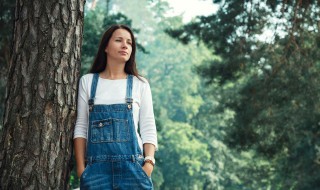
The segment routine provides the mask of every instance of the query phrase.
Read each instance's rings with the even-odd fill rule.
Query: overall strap
[[[133,101],[132,94],[132,89],[133,79],[133,75],[128,75],[127,80],[126,96],[126,102],[128,106],[129,110],[130,108],[131,110]]]
[[[94,104],[94,100],[96,92],[97,85],[99,77],[99,73],[94,73],[93,76],[91,87],[90,98],[88,102],[89,106],[89,111],[92,111]]]

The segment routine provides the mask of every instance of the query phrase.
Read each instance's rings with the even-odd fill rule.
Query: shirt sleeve
[[[88,123],[89,125],[88,118],[88,101],[89,97],[88,88],[88,82],[85,77],[81,77],[79,84],[78,94],[77,111],[77,118],[75,127],[74,132],[74,139],[80,137],[87,139]]]
[[[144,84],[144,88],[142,88],[141,97],[141,104],[140,108],[139,119],[140,133],[142,141],[143,144],[148,143],[154,144],[157,151],[158,149],[157,136],[157,132],[155,123],[154,112],[153,108],[152,95],[149,83],[146,81]]]

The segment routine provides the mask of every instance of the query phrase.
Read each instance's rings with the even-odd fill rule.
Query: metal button
[[[128,104],[128,108],[131,109],[131,104]]]
[[[103,123],[99,123],[99,127],[102,127],[103,125]]]

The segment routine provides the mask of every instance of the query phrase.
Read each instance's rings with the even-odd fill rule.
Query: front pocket
[[[111,118],[112,119],[109,119],[94,121],[91,124],[91,141],[92,143],[113,142],[124,142],[129,141],[131,137],[128,124],[128,120]]]
[[[144,160],[145,159],[137,159],[137,162],[136,163],[139,169],[148,180],[151,180],[151,177],[147,175],[147,173],[143,170]]]

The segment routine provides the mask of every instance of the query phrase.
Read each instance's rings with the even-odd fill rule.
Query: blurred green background
[[[157,163],[152,177],[155,189],[193,190],[204,189],[227,190],[287,190],[291,189],[312,190],[320,189],[320,78],[319,70],[320,66],[320,6],[319,1],[313,0],[274,1],[268,0],[261,1],[219,0],[211,1],[220,8],[207,16],[199,16],[184,24],[182,15],[170,17],[170,4],[163,0],[87,0],[85,9],[84,34],[82,52],[82,75],[88,72],[96,52],[102,34],[110,24],[117,23],[127,24],[133,28],[138,42],[137,62],[140,73],[149,80],[152,89],[159,143],[159,150],[156,154]],[[10,53],[13,22],[13,14],[15,3],[8,0],[3,0],[0,4],[0,58],[1,64],[0,97],[1,105],[0,114],[3,115],[4,107],[6,76]],[[70,179],[71,188],[78,188],[79,182],[74,170]]]

